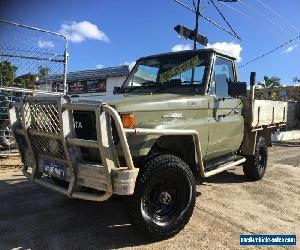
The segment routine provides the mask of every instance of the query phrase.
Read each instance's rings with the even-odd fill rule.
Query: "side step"
[[[211,170],[212,171],[202,172],[201,175],[203,177],[209,177],[222,172],[233,168],[245,162],[246,160],[246,158],[241,156],[242,157],[240,157],[233,161],[230,161],[224,164],[219,165],[218,168]]]
[[[231,153],[227,155],[218,157],[205,162],[204,169],[208,172],[216,169],[220,167],[218,166],[224,165],[231,162],[234,162],[243,158],[242,156]]]

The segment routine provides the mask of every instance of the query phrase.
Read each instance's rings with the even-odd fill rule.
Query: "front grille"
[[[90,140],[97,140],[96,125],[96,119],[95,114],[94,112],[78,111],[74,111],[73,113],[74,119],[75,131],[77,138],[81,139]]]
[[[29,127],[28,133],[31,143],[33,151],[36,156],[45,156],[50,158],[61,159],[65,159],[64,149],[61,140],[59,139],[60,131],[60,127],[59,110],[57,102],[53,100],[44,100],[42,101],[31,100],[24,102],[24,112],[25,124],[28,129]],[[48,134],[44,136],[38,133],[43,133]]]
[[[34,153],[37,155],[42,155],[47,156],[51,158],[61,159],[65,159],[65,156],[63,146],[60,140],[54,138],[50,138],[36,135],[31,135],[31,141]]]
[[[29,102],[24,104],[24,113],[27,127],[38,131],[49,133],[54,133],[59,134],[60,130],[59,119],[58,109],[56,105],[57,104],[49,103],[43,103]]]

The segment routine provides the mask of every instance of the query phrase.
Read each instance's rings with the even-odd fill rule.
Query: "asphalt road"
[[[121,200],[117,197],[103,203],[70,200],[61,195],[29,182],[23,176],[19,169],[0,167],[0,249],[104,249],[121,248],[166,249],[253,249],[248,247],[240,247],[239,242],[239,234],[291,234],[298,230],[298,242],[300,233],[300,147],[282,147],[276,146],[271,149],[268,169],[265,178],[258,182],[250,182],[244,178],[241,168],[219,174],[208,179],[197,187],[198,195],[196,206],[192,217],[189,223],[181,233],[171,239],[160,242],[149,242],[142,238],[132,227],[126,217]],[[287,249],[287,247],[279,247],[279,249]],[[269,249],[265,247],[261,249]]]

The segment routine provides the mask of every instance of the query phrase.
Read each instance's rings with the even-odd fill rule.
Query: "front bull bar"
[[[107,200],[113,193],[121,195],[133,195],[136,178],[138,173],[138,168],[135,168],[132,159],[125,132],[119,115],[115,109],[106,104],[93,104],[71,103],[69,96],[59,97],[40,97],[28,96],[23,98],[20,103],[12,103],[9,109],[10,120],[13,133],[16,139],[24,165],[23,172],[26,177],[39,184],[53,190],[64,194],[71,198],[77,198],[86,200],[101,201]],[[80,139],[76,137],[74,125],[73,111],[85,111],[94,112],[96,119],[96,127],[97,141]],[[62,162],[66,165],[66,178],[69,183],[67,188],[56,185],[43,178],[43,160],[48,158]],[[99,149],[102,164],[97,164],[86,162],[82,159],[80,147]],[[112,135],[111,120],[113,120],[120,140],[120,144],[127,167],[120,166]],[[61,149],[58,158],[56,153],[54,157],[47,155],[49,153],[50,141],[56,141]],[[86,187],[98,190],[103,192],[97,194],[80,191],[80,187]],[[27,170],[32,167],[31,173]]]

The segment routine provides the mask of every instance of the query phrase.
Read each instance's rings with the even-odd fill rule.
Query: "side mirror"
[[[114,95],[119,93],[121,89],[121,87],[117,87],[115,86],[113,90],[113,93]]]
[[[247,94],[247,86],[246,82],[233,82],[228,84],[228,94],[233,97],[244,96],[248,95]]]

